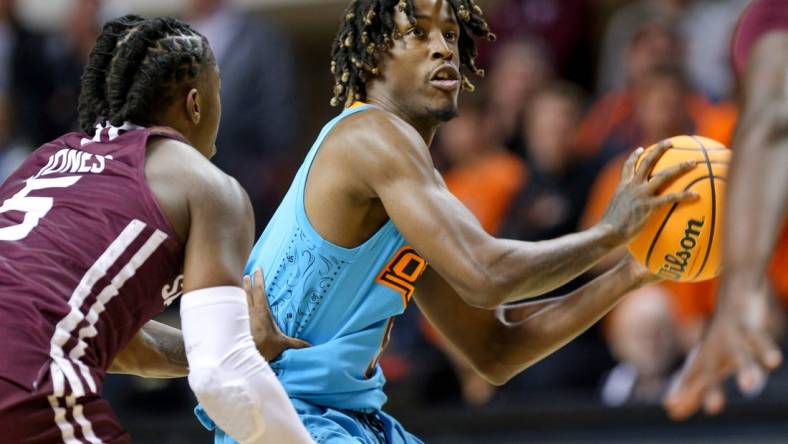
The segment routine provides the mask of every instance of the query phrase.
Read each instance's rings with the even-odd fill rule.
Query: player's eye
[[[423,38],[426,34],[426,33],[423,28],[418,27],[414,27],[408,30],[408,34],[418,38]]]
[[[444,34],[444,38],[449,42],[455,42],[457,39],[457,33],[454,31],[449,31],[445,33]]]

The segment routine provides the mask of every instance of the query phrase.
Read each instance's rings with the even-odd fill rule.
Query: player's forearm
[[[479,305],[491,308],[501,304],[543,294],[563,285],[591,268],[603,257],[622,243],[611,228],[601,224],[588,230],[545,241],[527,243],[509,240],[501,241],[503,247],[498,255],[490,257],[488,274],[498,279],[495,292],[481,292],[490,299]]]
[[[501,384],[560,348],[593,325],[607,313],[628,293],[642,286],[657,280],[631,259],[627,258],[618,263],[613,269],[577,290],[560,299],[544,303],[536,311],[530,303],[519,307],[509,307],[505,309],[507,319],[520,319],[511,323],[500,321],[506,324],[505,328],[499,328],[489,348],[490,352],[486,357],[486,362],[478,366],[483,375],[493,383]]]
[[[181,332],[177,329],[155,321],[151,321],[144,325],[133,339],[115,359],[109,369],[110,373],[129,374],[149,378],[171,378],[184,377],[188,375],[188,365]]]
[[[742,298],[751,297],[766,281],[769,261],[783,222],[788,198],[788,175],[785,170],[788,165],[788,134],[777,135],[769,134],[768,127],[742,130],[731,167],[724,237],[725,254],[723,258],[723,271],[722,286],[732,291],[721,292],[720,307],[731,305],[734,310]]]

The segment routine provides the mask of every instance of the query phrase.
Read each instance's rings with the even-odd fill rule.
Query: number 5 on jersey
[[[53,188],[66,188],[75,184],[83,176],[69,176],[57,178],[39,178],[33,177],[27,180],[24,187],[0,206],[0,214],[12,211],[24,213],[22,222],[18,224],[0,228],[0,241],[15,241],[23,239],[37,226],[39,222],[50,210],[54,203],[54,199],[50,197],[35,197],[27,195],[32,191]]]

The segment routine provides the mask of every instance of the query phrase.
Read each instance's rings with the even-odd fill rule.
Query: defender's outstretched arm
[[[723,270],[715,315],[697,353],[689,360],[677,384],[673,387],[665,401],[668,412],[675,419],[685,419],[703,406],[708,413],[718,413],[724,406],[725,398],[721,385],[725,378],[736,372],[740,389],[749,393],[764,385],[767,372],[777,367],[782,360],[782,355],[768,331],[764,321],[770,305],[770,292],[767,272],[780,229],[784,221],[788,199],[788,43],[788,31],[767,33],[756,43],[749,58],[743,84],[744,103],[742,116],[734,139],[724,234]]]

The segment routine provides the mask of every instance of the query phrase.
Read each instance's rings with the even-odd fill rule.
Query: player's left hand
[[[250,317],[250,324],[251,332],[258,350],[266,360],[270,362],[278,357],[283,352],[288,349],[297,349],[311,346],[308,342],[285,335],[275,321],[265,292],[263,274],[260,268],[255,270],[253,279],[247,275],[243,277],[243,284],[247,295]]]
[[[782,355],[775,343],[769,330],[767,320],[769,312],[770,299],[766,293],[749,294],[738,303],[720,307],[701,343],[690,355],[681,373],[669,391],[663,403],[669,415],[676,420],[683,420],[694,414],[701,406],[707,414],[713,415],[722,411],[725,405],[725,396],[721,386],[727,377],[736,373],[738,387],[743,394],[753,396],[758,394],[765,385],[768,372],[779,366],[782,360]],[[724,285],[718,300],[724,300]]]
[[[621,259],[627,266],[641,284],[643,286],[659,282],[665,279],[654,274],[647,268],[633,257],[630,253],[626,253],[625,257]]]

